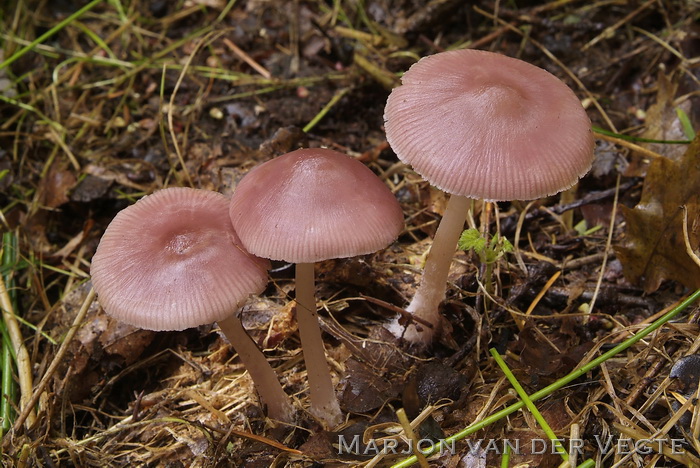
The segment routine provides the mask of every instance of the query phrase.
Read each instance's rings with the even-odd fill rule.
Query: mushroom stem
[[[296,268],[296,285],[297,319],[309,384],[310,404],[310,413],[329,428],[335,427],[342,422],[343,417],[331,378],[329,367],[326,357],[317,315],[315,297],[314,263],[297,263]]]
[[[397,337],[402,337],[410,343],[426,346],[431,343],[435,334],[441,327],[442,318],[438,310],[440,303],[444,300],[448,273],[456,248],[457,243],[462,232],[470,202],[469,198],[452,194],[438,228],[426,260],[420,285],[406,311],[434,325],[432,329],[418,325],[414,322],[409,324],[405,327],[398,322],[398,316],[385,327]]]
[[[289,397],[284,391],[276,374],[262,352],[244,329],[238,314],[234,314],[218,322],[219,327],[236,351],[253,381],[256,390],[263,405],[267,406],[268,415],[271,419],[293,424],[295,411]]]

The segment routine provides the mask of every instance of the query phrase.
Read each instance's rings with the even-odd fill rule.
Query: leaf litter
[[[683,227],[684,207],[687,212],[688,223],[687,232],[690,247],[694,252],[700,245],[700,180],[700,140],[696,139],[677,161],[666,157],[657,158],[650,163],[644,182],[644,187],[640,201],[633,209],[623,209],[627,227],[625,243],[617,250],[626,275],[633,282],[641,281],[646,292],[656,291],[663,280],[672,279],[691,288],[700,287],[700,267],[687,252]],[[673,181],[673,188],[669,189],[669,181]]]
[[[690,249],[698,252],[698,140],[689,146],[635,142],[600,136],[595,170],[580,182],[572,202],[555,197],[528,203],[502,203],[487,217],[476,203],[467,227],[513,243],[513,251],[493,261],[492,286],[484,295],[484,263],[474,251],[457,251],[442,312],[450,325],[438,344],[423,352],[406,348],[380,326],[411,298],[445,200],[394,157],[383,136],[382,113],[388,90],[418,57],[461,46],[484,48],[528,60],[562,77],[581,97],[596,127],[655,140],[687,140],[688,123],[699,128],[696,13],[692,3],[645,2],[640,4],[561,2],[530,4],[439,2],[252,2],[101,2],[0,70],[0,223],[18,238],[22,262],[2,267],[18,283],[16,311],[30,360],[36,395],[36,422],[10,429],[2,439],[5,466],[327,466],[389,465],[406,457],[338,453],[338,436],[392,437],[406,447],[395,410],[405,408],[422,438],[440,439],[486,417],[517,399],[487,350],[497,348],[528,393],[533,393],[646,325],[698,285],[698,267],[685,250],[680,207],[687,207]],[[168,333],[146,332],[116,323],[92,302],[56,366],[54,360],[89,294],[89,260],[105,227],[120,209],[161,187],[188,184],[229,194],[250,167],[299,146],[327,146],[358,157],[386,181],[403,206],[407,227],[395,244],[375,255],[320,264],[318,291],[326,345],[348,422],[328,433],[303,413],[295,427],[277,427],[265,419],[244,369],[226,341],[211,327]],[[688,466],[700,457],[693,411],[695,371],[677,367],[698,352],[697,309],[536,405],[559,438],[584,441],[582,456],[601,466]],[[287,265],[276,264],[266,293],[243,308],[243,323],[279,373],[284,387],[301,409],[307,405],[305,372],[290,300],[293,295],[292,271]],[[486,444],[519,440],[522,451],[511,455],[510,466],[559,466],[559,455],[533,453],[532,443],[545,435],[529,412],[519,412],[481,429],[451,452],[433,457],[431,465],[446,467],[500,466],[501,455]],[[2,55],[7,58],[78,9],[78,2],[3,5]],[[597,440],[653,437],[686,440],[681,454],[670,453],[668,441],[649,451],[605,451]],[[624,217],[612,218],[616,194]]]

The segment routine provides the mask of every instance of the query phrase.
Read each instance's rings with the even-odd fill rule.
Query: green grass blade
[[[59,31],[79,17],[104,0],[94,0],[64,19],[43,34],[2,62],[0,64],[0,70],[4,69],[33,49],[37,45],[43,42],[54,35]]]
[[[690,140],[694,140],[696,133],[691,122],[689,117],[684,110],[679,107],[676,109],[676,113],[683,129],[685,136]]]
[[[552,429],[527,394],[522,386],[495,349],[491,348],[489,351],[509,381],[511,385],[516,391],[521,399],[544,431],[547,436],[552,442],[554,447],[564,460],[568,461],[568,454],[559,441]]]
[[[632,346],[671,320],[700,297],[700,288],[673,309],[639,332],[580,368],[576,369],[560,379],[530,396],[531,401],[536,401],[547,396],[569,384],[606,361]],[[476,432],[523,408],[526,404],[521,401],[499,411],[476,423],[452,435],[440,443],[434,445],[423,453],[428,456],[442,449],[448,448],[453,443],[459,441]],[[407,468],[416,462],[416,457],[412,456],[392,466],[392,468]]]
[[[332,108],[335,105],[352,89],[349,88],[343,88],[334,95],[329,101],[312,119],[303,129],[304,132],[307,133],[311,131],[325,116]]]
[[[510,447],[506,443],[504,453],[502,454],[501,463],[501,468],[508,468],[510,464]]]
[[[4,321],[0,321],[2,336],[2,342],[1,359],[0,363],[2,370],[2,377],[0,380],[1,397],[0,404],[0,418],[2,418],[1,431],[3,435],[11,429],[15,414],[14,409],[17,393],[16,384],[13,378],[14,372],[14,352],[8,335],[6,330]],[[17,297],[13,275],[13,268],[17,263],[17,240],[15,235],[10,232],[5,232],[2,237],[2,265],[4,272],[1,279],[4,282],[14,308],[16,311],[17,303]]]
[[[593,131],[596,133],[617,138],[621,140],[640,143],[676,144],[690,144],[692,140],[659,140],[639,137],[621,134],[605,130],[599,127],[593,126]]]

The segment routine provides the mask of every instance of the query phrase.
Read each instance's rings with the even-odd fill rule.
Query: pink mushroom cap
[[[118,213],[106,229],[93,258],[91,268],[92,282],[104,310],[119,320],[142,328],[154,330],[180,330],[225,319],[236,312],[239,305],[251,295],[262,291],[268,281],[269,261],[254,257],[244,250],[228,216],[229,199],[217,192],[187,188],[167,188],[149,195]]]
[[[487,51],[465,49],[441,53],[423,58],[411,67],[402,77],[402,85],[394,89],[388,99],[384,116],[387,139],[397,156],[432,184],[448,193],[493,201],[533,199],[555,194],[570,187],[589,170],[592,164],[594,142],[590,121],[579,100],[570,88],[549,72],[523,61]]]
[[[403,215],[400,205],[388,187],[364,164],[344,154],[326,149],[312,148],[293,151],[257,166],[244,177],[236,188],[230,206],[230,217],[244,245],[250,252],[262,257],[296,263],[311,263],[328,259],[350,257],[374,252],[385,247],[396,239],[403,227]]]

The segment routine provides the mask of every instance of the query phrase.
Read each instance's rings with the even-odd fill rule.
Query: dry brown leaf
[[[369,366],[362,363],[352,358],[345,363],[346,369],[346,373],[340,385],[340,403],[342,408],[346,411],[357,413],[365,413],[375,410],[397,395],[399,390],[398,386],[386,379]]]
[[[641,137],[658,140],[685,140],[686,138],[681,121],[678,116],[677,109],[681,108],[685,113],[690,113],[690,99],[679,103],[677,101],[679,79],[663,73],[658,74],[656,102],[646,110],[646,128]],[[656,143],[651,143],[646,145],[650,150],[663,155],[675,161],[681,160],[684,153],[683,145],[671,145]]]
[[[43,205],[49,208],[56,208],[68,202],[69,200],[68,194],[76,184],[76,178],[72,171],[54,164],[49,171],[46,177],[41,180],[39,187],[39,191]]]
[[[650,165],[646,176],[641,200],[634,209],[621,207],[627,226],[626,241],[616,249],[618,257],[622,264],[625,276],[632,282],[641,282],[646,292],[654,292],[665,279],[675,280],[689,287],[695,288],[700,287],[700,269],[686,252],[682,227],[683,214],[682,205],[688,208],[688,228],[691,247],[696,251],[700,242],[700,135],[692,143],[679,161],[662,158],[655,159]]]

